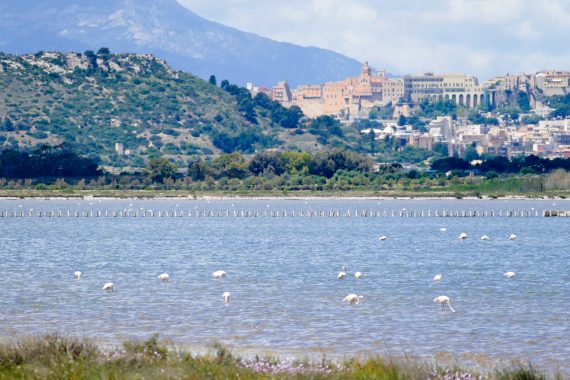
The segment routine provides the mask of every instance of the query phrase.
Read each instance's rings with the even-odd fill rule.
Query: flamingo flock
[[[365,296],[354,293],[350,293],[343,298],[342,302],[351,306],[360,304],[363,300]],[[451,312],[455,313],[455,309],[451,305],[449,296],[441,295],[436,297],[433,301],[441,306],[441,310],[444,311],[446,305]],[[212,272],[212,277],[217,280],[223,279],[227,277],[227,273],[223,270],[219,270]],[[114,282],[107,282],[103,285],[102,290],[108,292],[114,292]],[[338,272],[337,279],[344,280],[348,274],[346,266],[343,266],[341,271]],[[170,279],[170,275],[167,273],[163,273],[157,276],[157,279],[166,284]],[[222,295],[223,304],[229,304],[231,296],[231,292],[225,291]],[[433,277],[433,281],[436,283],[441,283],[443,276],[440,272]],[[512,271],[504,272],[504,277],[511,279],[515,277],[516,273]],[[354,278],[359,281],[363,276],[362,272],[358,271],[354,273]],[[82,271],[75,271],[74,274],[75,279],[80,280],[82,276]],[[468,238],[468,235],[463,231],[459,236],[460,241]],[[511,234],[507,240],[512,241],[517,239],[517,235]],[[490,239],[489,235],[484,235],[479,239],[485,241]],[[385,241],[387,238],[384,234],[379,237],[379,241]],[[446,227],[441,227],[439,230],[443,232],[447,231]]]
[[[440,295],[433,300],[434,303],[438,303],[441,307],[441,310],[444,311],[446,304],[451,312],[455,313],[455,309],[451,305],[449,297],[445,295]],[[342,301],[347,303],[350,305],[356,305],[360,303],[364,297],[364,296],[352,293],[344,297]],[[343,279],[347,276],[346,267],[344,265],[342,271],[338,273],[337,278],[339,279]],[[441,273],[437,273],[433,278],[434,283],[439,283],[443,277]],[[514,278],[517,274],[515,272],[510,271],[503,274],[508,278]],[[458,236],[459,240],[466,240],[468,237],[467,233],[463,232]],[[517,234],[510,234],[507,240],[512,241],[517,239]],[[488,235],[483,235],[479,240],[488,241],[491,239]],[[361,279],[362,273],[356,271],[354,275],[356,279]],[[377,239],[384,242],[387,238],[386,235],[382,235]],[[442,232],[446,232],[448,228],[442,227],[438,229]]]

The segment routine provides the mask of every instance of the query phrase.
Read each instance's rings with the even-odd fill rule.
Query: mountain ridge
[[[174,68],[187,71],[206,79],[210,74],[242,85],[250,81],[260,85],[271,85],[280,80],[288,80],[291,85],[318,83],[343,79],[360,70],[360,63],[338,53],[315,47],[303,47],[285,42],[279,42],[204,19],[174,0],[137,1],[131,0],[100,0],[96,4],[83,0],[53,0],[48,4],[27,0],[7,0],[0,5],[0,51],[12,53],[29,53],[41,50],[68,51],[96,50],[104,45],[115,52],[153,54],[168,61]]]

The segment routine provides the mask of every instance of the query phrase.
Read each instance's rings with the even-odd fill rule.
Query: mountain
[[[288,80],[291,85],[339,80],[357,73],[361,65],[358,61],[328,50],[278,42],[203,19],[174,0],[51,0],[47,1],[27,0],[1,0],[0,5],[0,51],[11,53],[33,53],[41,50],[58,51],[72,51],[97,50],[101,47],[109,47],[112,52],[133,53],[149,53],[167,60],[174,68],[190,72],[205,79],[214,73],[218,79],[228,79],[232,82],[242,85],[248,82],[269,86],[280,80]]]

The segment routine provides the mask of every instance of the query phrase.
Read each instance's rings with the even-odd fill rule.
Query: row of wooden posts
[[[21,217],[45,217],[49,218],[72,217],[192,217],[498,217],[554,217],[563,216],[570,217],[570,211],[547,210],[542,212],[533,209],[519,210],[397,210],[287,210],[206,210],[135,210],[131,209],[113,210],[49,210],[29,210],[0,210],[0,218]]]

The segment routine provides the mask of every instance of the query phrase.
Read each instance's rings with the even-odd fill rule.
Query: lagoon
[[[55,332],[92,338],[104,344],[117,344],[130,338],[145,338],[156,332],[175,344],[199,350],[217,341],[241,351],[264,351],[281,355],[343,357],[361,353],[403,356],[471,358],[480,355],[496,359],[526,359],[545,368],[570,370],[570,342],[570,271],[568,267],[570,219],[534,217],[506,218],[292,218],[0,218],[0,272],[4,286],[0,303],[0,337],[23,336]],[[0,209],[7,210],[75,210],[139,209],[170,210],[310,210],[372,210],[429,209],[479,210],[536,209],[570,209],[569,200],[504,200],[482,201],[458,200],[31,200],[1,200]],[[456,313],[442,312],[432,300],[442,294],[449,296]],[[349,293],[362,294],[365,301],[352,307],[340,302]],[[100,287],[107,281],[115,282],[115,293],[105,293]],[[227,279],[214,280],[210,273],[221,269],[227,272]],[[344,281],[335,277],[344,265],[350,273]],[[232,292],[231,304],[223,305],[222,292]],[[165,285],[156,276],[168,272],[171,280]],[[441,272],[443,281],[434,284],[433,276]],[[73,274],[77,269],[83,272],[81,280],[75,280]],[[517,273],[511,280],[502,275],[509,270]],[[470,236],[464,242],[457,238],[462,231]],[[506,240],[511,233],[519,235],[516,241]],[[362,271],[362,279],[356,280],[351,274]],[[491,241],[478,240],[481,235],[490,235]],[[386,241],[378,241],[380,235],[388,236]]]

